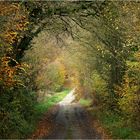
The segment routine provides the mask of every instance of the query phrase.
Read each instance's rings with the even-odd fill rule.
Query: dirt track
[[[76,103],[66,105],[60,104],[56,112],[52,114],[51,113],[53,119],[53,123],[57,124],[54,130],[50,135],[46,137],[47,136],[45,136],[41,138],[48,139],[101,139],[101,135],[97,133],[91,125],[92,125],[89,114],[87,113],[85,109],[78,104]]]
[[[38,126],[36,131],[33,133],[32,138],[47,139],[102,139],[107,138],[103,135],[105,134],[103,130],[99,131],[102,128],[99,126],[95,124],[97,124],[97,120],[95,120],[87,110],[78,103],[73,103],[73,102],[75,99],[75,93],[74,95],[75,89],[73,89],[64,99],[55,106],[48,111],[46,115],[45,114]]]

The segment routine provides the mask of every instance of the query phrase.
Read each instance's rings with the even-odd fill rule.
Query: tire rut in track
[[[57,114],[54,115],[57,116],[53,119],[53,123],[57,124],[54,130],[50,135],[45,137],[45,136],[42,138],[49,139],[101,139],[101,135],[96,132],[97,131],[92,128],[90,121],[91,123],[91,118],[84,108],[83,108],[78,104],[69,104],[71,105],[67,105],[63,106],[64,105],[59,106],[57,113]]]

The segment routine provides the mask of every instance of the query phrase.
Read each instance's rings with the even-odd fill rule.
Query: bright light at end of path
[[[62,105],[68,105],[72,103],[75,99],[75,93],[74,95],[75,91],[75,87],[74,89],[70,91],[66,97],[60,102],[57,104]]]

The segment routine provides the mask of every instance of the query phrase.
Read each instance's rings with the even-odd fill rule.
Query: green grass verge
[[[98,115],[98,117],[102,124],[104,128],[105,128],[111,133],[112,137],[112,138],[117,139],[115,138],[120,139],[140,139],[140,132],[137,130],[133,130],[135,129],[130,126],[126,126],[125,124],[125,120],[117,114],[116,114],[112,112],[108,112],[102,111],[104,112],[100,112]]]
[[[53,95],[49,97],[45,97],[44,101],[40,102],[39,103],[35,105],[35,109],[33,110],[35,110],[35,114],[34,114],[32,122],[31,122],[29,127],[28,128],[30,129],[26,129],[26,131],[25,129],[26,137],[30,137],[30,135],[31,135],[33,131],[35,131],[37,124],[40,119],[43,115],[43,114],[47,112],[49,108],[56,104],[64,98],[70,91],[70,89],[66,89],[61,92],[58,92]]]
[[[102,125],[111,135],[113,139],[140,139],[140,131],[136,130],[130,126],[126,125],[126,120],[121,116],[119,116],[119,114],[106,110],[102,111],[92,108],[91,113],[94,117],[98,118],[102,124]],[[87,99],[81,98],[79,101],[79,102],[82,106],[89,107],[92,102],[92,100],[91,99]],[[88,108],[89,110],[91,109],[89,108]]]
[[[91,99],[87,99],[81,98],[79,101],[79,103],[83,106],[91,106],[89,105],[93,102],[92,101]]]
[[[48,109],[59,102],[60,101],[70,92],[70,89],[65,89],[64,91],[60,92],[59,92],[55,94],[50,97],[45,97],[44,101],[41,102],[36,105],[35,108],[37,117],[43,116],[42,115],[46,112],[47,112]]]

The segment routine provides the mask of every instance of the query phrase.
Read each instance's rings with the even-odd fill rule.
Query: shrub
[[[126,119],[128,123],[136,127],[140,128],[140,120],[139,122],[140,116],[140,111],[139,107],[140,103],[140,96],[139,91],[140,93],[139,85],[140,81],[139,72],[139,67],[140,67],[138,62],[128,62],[128,71],[127,69],[126,73],[124,77],[124,80],[121,86],[119,88],[118,86],[117,93],[118,93],[120,97],[118,101],[119,106],[122,113],[127,119]]]
[[[24,138],[28,133],[32,127],[30,124],[31,124],[33,115],[34,115],[34,108],[35,100],[33,94],[29,92],[25,89],[15,89],[9,90],[11,89],[3,91],[4,92],[0,94],[0,107],[1,105],[0,112],[0,121],[1,119],[0,126],[0,138]]]
[[[95,95],[99,102],[104,106],[105,106],[105,104],[109,98],[108,99],[109,95],[107,87],[107,82],[103,79],[101,77],[98,73],[97,71],[93,71],[92,78],[93,81],[92,86],[93,90],[95,93]]]

